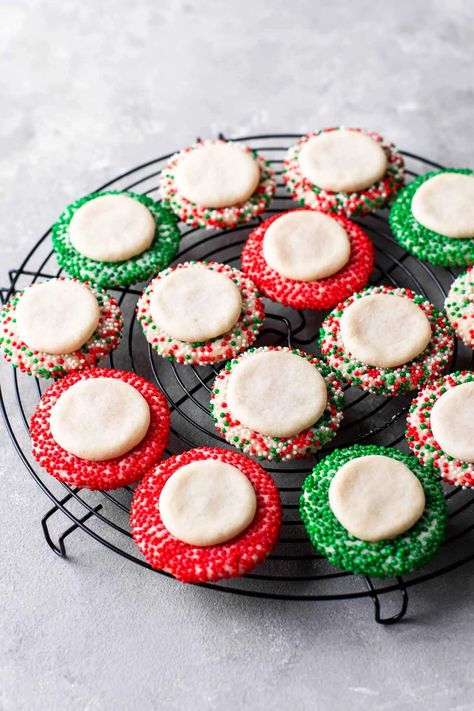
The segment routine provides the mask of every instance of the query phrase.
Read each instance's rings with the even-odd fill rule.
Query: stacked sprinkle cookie
[[[107,490],[141,482],[133,496],[130,521],[134,540],[150,565],[185,582],[202,583],[246,574],[263,561],[278,543],[282,514],[278,487],[258,461],[282,462],[307,458],[333,442],[344,414],[344,383],[378,396],[396,396],[417,391],[407,420],[407,441],[414,455],[373,445],[334,449],[306,476],[299,508],[311,542],[333,565],[352,572],[383,577],[402,575],[427,562],[444,539],[446,504],[439,478],[452,485],[474,486],[474,374],[467,371],[446,375],[454,350],[455,333],[468,347],[474,347],[474,283],[471,269],[454,281],[442,312],[421,294],[389,285],[368,285],[374,265],[374,245],[355,218],[391,204],[390,221],[396,240],[417,258],[448,266],[469,266],[474,263],[474,176],[471,170],[434,170],[404,187],[404,162],[396,148],[373,131],[339,127],[312,132],[289,149],[282,170],[283,181],[299,207],[262,218],[274,196],[277,181],[270,163],[241,141],[203,140],[173,155],[159,177],[159,200],[125,191],[94,193],[69,205],[53,227],[53,246],[58,263],[69,275],[34,284],[12,295],[0,317],[0,345],[7,360],[25,374],[56,380],[44,393],[30,423],[34,457],[48,473],[70,486]],[[105,289],[121,291],[138,282],[148,282],[137,302],[136,315],[151,349],[177,368],[213,366],[201,383],[213,378],[209,407],[216,430],[231,448],[199,447],[164,459],[171,425],[166,395],[140,375],[97,365],[119,345],[124,325],[118,303]],[[328,310],[320,330],[320,357],[290,346],[256,344],[266,315],[263,297],[291,309]],[[180,221],[194,228],[230,230],[250,222],[239,268],[213,261],[183,261],[170,266],[180,247]]]

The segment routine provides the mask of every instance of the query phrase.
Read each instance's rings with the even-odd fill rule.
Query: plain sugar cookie
[[[446,391],[435,403],[431,411],[430,423],[434,438],[441,447],[445,453],[458,460],[474,463],[474,382],[468,382],[456,386]]]
[[[191,545],[200,546],[220,545],[236,537],[250,525],[254,518],[257,505],[256,494],[249,480],[237,467],[217,459],[207,459],[189,463],[177,469],[164,485],[159,498],[160,515],[164,525],[174,537]]]
[[[123,381],[106,377],[100,377],[77,382],[61,395],[51,410],[50,426],[53,437],[62,448],[78,457],[92,461],[104,461],[124,455],[141,442],[147,433],[150,422],[150,410],[146,400],[134,387]]]
[[[152,318],[159,327],[173,338],[187,342],[204,342],[229,332],[239,319],[242,307],[242,298],[238,287],[228,276],[204,267],[192,267],[174,271],[158,281],[150,301],[150,313]]]
[[[349,192],[360,191],[367,188],[382,178],[387,168],[387,158],[381,146],[370,135],[357,131],[342,128],[334,131],[324,132],[312,137],[302,146],[299,158],[301,169],[304,176],[314,184],[333,192]]]
[[[327,388],[323,377],[310,362],[294,353],[276,350],[255,352],[236,366],[230,376],[227,388],[227,401],[231,414],[245,426],[262,434],[274,437],[291,437],[303,431],[318,421],[327,406]]]
[[[401,461],[382,455],[367,455],[350,460],[337,471],[329,486],[329,503],[334,514],[341,524],[355,537],[365,541],[375,542],[386,539],[392,539],[410,529],[421,516],[425,507],[425,496],[421,483],[409,468]]]
[[[100,311],[97,299],[89,287],[77,281],[61,279],[53,279],[46,282],[28,287],[18,305],[15,313],[17,333],[27,346],[35,350],[52,354],[68,354],[77,350],[91,338],[99,323]]]
[[[460,173],[442,172],[422,183],[415,193],[412,200],[412,210],[414,218],[424,227],[437,233],[453,239],[459,239],[474,238],[474,175],[467,175]]]
[[[265,233],[263,244],[263,254],[267,263],[280,274],[287,278],[309,282],[336,274],[349,261],[351,250],[347,233],[340,223],[326,215],[313,211],[297,210],[286,214],[271,223]]]
[[[242,151],[239,147],[230,142],[218,142],[200,145],[194,150],[184,154],[177,164],[175,177],[177,189],[189,200],[204,207],[217,208],[233,206],[246,201],[255,191],[260,179],[260,171],[257,163],[250,153]]]
[[[95,198],[85,203],[74,213],[69,226],[69,236],[72,244],[78,252],[90,259],[107,262],[120,262],[125,261],[147,250],[153,241],[156,227],[155,221],[151,213],[144,204],[125,194],[107,194]]]

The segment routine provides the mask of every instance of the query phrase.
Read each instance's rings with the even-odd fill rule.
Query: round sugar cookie
[[[422,485],[416,475],[402,462],[386,455],[372,454],[351,459],[338,469],[330,484],[328,493],[330,507],[337,519],[352,536],[365,541],[376,542],[386,539],[393,539],[409,530],[421,516],[425,507],[425,497]]]
[[[427,229],[449,238],[456,239],[474,238],[474,175],[451,172],[441,172],[421,184],[416,191],[412,200],[412,212],[414,219]]]
[[[156,226],[154,218],[148,208],[141,202],[125,194],[109,194],[99,196],[86,202],[74,212],[69,227],[69,238],[74,248],[81,254],[93,260],[108,262],[122,262],[142,253],[149,248],[153,240]]]
[[[350,241],[346,232],[340,223],[324,214],[313,211],[297,210],[286,214],[271,223],[266,230],[263,241],[263,256],[268,265],[284,277],[309,282],[333,275],[346,265],[350,257]]]
[[[407,363],[423,352],[431,339],[431,327],[427,317],[421,308],[411,300],[392,294],[374,293],[354,300],[345,310],[340,320],[340,334],[344,348],[352,357],[366,364],[386,368],[393,368]]]
[[[312,183],[327,191],[336,192],[354,192],[363,190],[371,186],[383,177],[387,168],[387,157],[381,145],[368,134],[355,130],[341,128],[333,131],[326,131],[313,136],[302,145],[299,155],[300,167],[304,177]]]
[[[355,445],[345,449],[336,449],[317,464],[304,483],[300,504],[300,514],[312,544],[335,566],[354,573],[383,578],[403,575],[427,563],[438,549],[444,537],[447,514],[447,508],[441,485],[429,470],[421,466],[414,457],[404,454],[398,450],[372,445],[366,446]],[[338,519],[330,504],[330,487],[340,471],[351,462],[361,458],[375,457],[391,458],[394,462],[393,469],[399,464],[407,468],[418,481],[424,493],[425,504],[420,516],[412,523],[411,527],[395,537],[374,541],[363,540],[350,533]],[[382,502],[390,507],[402,504],[400,499],[396,502],[388,501],[389,482],[381,492]],[[418,507],[416,514],[421,510],[421,496],[419,488],[409,478],[417,497]],[[405,499],[407,493],[398,488],[396,493]],[[409,524],[410,520],[406,519],[404,524]],[[415,519],[415,509],[411,518]],[[380,511],[383,516],[384,505]]]
[[[424,465],[432,469],[450,484],[465,487],[474,487],[474,468],[472,442],[474,436],[473,427],[473,407],[474,373],[467,371],[457,371],[427,385],[412,402],[407,419],[406,439],[410,448],[417,459]],[[460,455],[468,457],[463,459]]]
[[[312,355],[295,349],[265,346],[257,349],[249,349],[238,357],[228,362],[216,378],[211,392],[210,409],[216,428],[229,443],[256,458],[277,461],[285,461],[307,457],[322,447],[334,437],[342,419],[343,394],[340,383],[331,370]],[[262,372],[252,368],[262,354],[267,358],[276,356],[278,367],[281,354],[287,358],[290,354],[304,361],[302,368],[296,369],[298,379],[294,384],[294,394],[290,384],[284,378],[286,372],[291,377],[292,367],[282,369],[279,374],[266,369]],[[247,360],[250,364],[250,376],[253,384],[262,397],[258,399],[238,373],[247,374]],[[274,428],[266,431],[297,432],[293,435],[276,436],[259,432],[253,427],[262,425]],[[315,378],[307,377],[306,362],[319,373]],[[237,383],[241,382],[243,389],[230,387],[235,373],[237,373]],[[281,389],[274,394],[269,386],[274,382]],[[307,392],[314,396],[314,402],[310,401],[303,387],[309,383]],[[237,407],[235,389],[242,398]],[[247,424],[239,419],[236,411],[246,418]],[[272,414],[270,402],[279,409]],[[254,402],[254,411],[244,406]],[[322,382],[318,376],[324,380],[326,394]],[[262,383],[258,381],[261,372]],[[297,431],[301,426],[306,429]],[[266,393],[269,399],[265,403]]]
[[[239,319],[242,307],[241,293],[237,285],[226,275],[205,267],[194,266],[187,269],[174,270],[157,282],[150,301],[150,315],[159,328],[167,333],[174,339],[191,343],[196,342],[204,342],[222,335],[231,330]]]
[[[440,446],[442,450],[452,457],[470,463],[474,463],[474,382],[469,382],[457,386],[445,392],[435,403],[431,411],[430,423],[434,438]]]
[[[438,378],[446,369],[454,352],[454,341],[451,327],[441,312],[423,297],[407,289],[384,286],[373,286],[353,295],[333,309],[322,323],[320,333],[320,346],[323,357],[340,378],[359,388],[375,394],[396,395],[418,389],[431,380]],[[347,309],[358,300],[378,294],[407,299],[421,309],[428,320],[431,328],[431,337],[425,349],[414,358],[399,366],[389,367],[370,365],[353,356],[346,348],[341,334],[341,322]],[[385,333],[382,329],[380,337]]]
[[[170,427],[170,416],[168,404],[162,392],[148,381],[134,373],[105,368],[90,368],[85,370],[74,372],[51,386],[43,395],[31,419],[30,431],[33,457],[48,473],[68,485],[96,489],[108,490],[126,486],[139,480],[148,468],[162,457],[168,440]],[[145,400],[149,411],[149,425],[144,436],[131,449],[110,459],[96,460],[79,457],[60,446],[53,435],[53,416],[56,405],[75,385],[105,379],[117,381],[135,389],[140,397]],[[79,439],[81,446],[88,446],[81,453],[91,453],[91,444],[95,444],[92,454],[100,449],[101,456],[105,454],[105,448],[110,445],[109,454],[114,455],[118,450],[116,446],[120,440],[123,450],[135,441],[125,436],[132,431],[138,441],[137,421],[141,421],[140,434],[144,430],[146,407],[141,405],[141,420],[135,407],[131,430],[127,425],[128,410],[107,413],[106,404],[96,397],[94,403],[95,412],[84,410],[84,403],[80,404],[83,417],[66,406],[61,414],[61,405],[55,416],[65,415],[68,419],[66,428],[59,418],[55,424],[60,427],[60,432],[77,445],[78,441],[69,427],[75,423],[80,428]],[[119,423],[121,417],[124,421],[117,431],[118,438],[114,441],[112,424]],[[89,423],[99,420],[96,427],[100,437],[95,436]],[[84,438],[87,433],[94,435],[93,441],[86,442]],[[96,411],[104,413],[103,426]]]
[[[282,177],[293,198],[302,206],[328,213],[343,215],[349,217],[366,214],[378,208],[386,206],[403,186],[404,172],[404,162],[402,156],[393,145],[374,132],[336,127],[314,132],[303,137],[289,149],[283,164]],[[319,161],[318,156],[318,146],[323,149],[319,156],[323,160]],[[329,187],[318,184],[317,180],[322,180]],[[365,152],[367,161],[361,159]],[[350,154],[352,160],[346,160]]]
[[[59,264],[66,272],[82,281],[89,281],[104,287],[121,287],[147,280],[167,266],[177,253],[181,236],[175,215],[150,197],[129,192],[105,191],[83,197],[67,207],[53,227],[52,238],[56,258]],[[107,261],[87,256],[76,249],[71,239],[71,224],[81,209],[93,210],[88,205],[101,204],[98,199],[113,198],[132,200],[140,205],[137,209],[142,215],[150,215],[154,223],[154,230],[151,241],[140,253],[124,258],[125,252],[115,253],[114,259],[120,258],[120,261]],[[91,243],[100,249],[102,242],[93,238],[93,229]],[[113,240],[114,231],[108,231],[107,245]],[[138,250],[138,244],[146,245],[140,238],[132,242]],[[133,233],[136,229],[134,221],[130,227]],[[112,257],[112,253],[103,253],[108,258]],[[150,225],[148,216],[143,220]],[[86,211],[87,222],[90,216]],[[144,234],[140,227],[139,234]]]
[[[470,267],[465,273],[458,276],[453,282],[445,301],[444,307],[449,320],[457,335],[464,343],[467,347],[474,348],[474,270]]]
[[[260,178],[260,170],[258,164],[252,154],[247,151],[242,151],[238,144],[227,142],[219,141],[214,143],[204,143],[183,155],[177,163],[175,173],[175,181],[177,190],[188,200],[204,207],[211,208],[231,207],[248,200],[257,188]]]
[[[97,299],[89,287],[77,281],[61,279],[52,279],[40,284],[34,284],[26,289],[22,298],[18,303],[15,315],[17,332],[22,341],[31,349],[56,355],[72,353],[77,350],[89,340],[99,324],[100,311]]]
[[[420,176],[404,187],[393,204],[389,216],[389,220],[392,231],[396,239],[402,247],[419,259],[437,265],[451,267],[464,267],[474,264],[474,236],[461,239],[437,232],[418,221],[413,212],[413,204],[416,194],[423,186],[428,185],[433,180],[442,176],[460,176],[474,180],[474,171],[466,169],[447,168],[449,169],[435,170]],[[436,214],[454,215],[454,211],[446,205],[444,208],[438,206]],[[455,199],[456,206],[462,202],[459,197]],[[472,204],[466,215],[472,214]],[[464,226],[471,224],[467,215],[467,221]],[[431,189],[427,189],[429,195]]]
[[[194,227],[217,228],[231,228],[250,221],[268,208],[276,189],[275,174],[267,161],[253,150],[241,143],[218,139],[201,141],[174,154],[167,163],[160,176],[159,189],[164,206],[170,209],[184,222]]]
[[[177,363],[192,365],[208,365],[232,358],[254,342],[263,324],[264,306],[252,281],[240,271],[227,265],[211,262],[186,262],[163,271],[148,285],[137,304],[137,316],[148,342],[161,356]],[[168,319],[161,318],[162,314],[156,311],[156,294],[160,294],[161,286],[174,276],[178,277],[179,297],[176,302],[174,288],[165,293]],[[184,341],[172,336],[164,327],[172,323],[177,311],[180,317],[180,331],[173,329],[174,334],[202,336],[220,331],[228,327],[227,331],[208,340]],[[205,283],[200,280],[205,271],[210,273]],[[204,284],[206,290],[200,292],[200,285]],[[196,332],[197,323],[202,330]],[[188,279],[196,274],[198,279]],[[212,291],[217,284],[219,291]],[[237,315],[239,299],[241,306]],[[183,332],[183,326],[189,330]],[[189,328],[195,329],[190,334]]]
[[[202,447],[168,458],[150,470],[136,491],[132,502],[130,520],[132,533],[136,544],[150,566],[169,574],[184,582],[203,583],[244,575],[262,563],[277,543],[282,519],[281,505],[278,490],[270,475],[265,472],[259,464],[241,454],[224,449]],[[249,524],[231,539],[221,543],[203,546],[190,544],[173,536],[164,524],[161,513],[161,496],[167,483],[181,470],[190,465],[208,466],[216,461],[237,470],[246,477],[253,491],[256,501],[255,512]]]
[[[240,421],[243,426],[260,433],[272,437],[289,438],[300,433],[318,421],[327,406],[327,390],[324,378],[320,373],[309,361],[290,351],[282,350],[265,351],[260,350],[251,354],[232,369],[227,384],[227,403],[232,418]]]
[[[346,233],[349,243],[349,259],[338,271],[329,276],[311,281],[302,281],[284,276],[267,262],[264,252],[264,245],[267,233],[272,227],[285,219],[298,215],[312,215],[317,216],[322,214],[303,208],[284,213],[280,213],[266,220],[249,234],[243,249],[241,257],[242,269],[255,283],[262,294],[286,306],[299,309],[323,309],[330,308],[365,286],[373,269],[374,257],[374,248],[369,238],[359,226],[343,217],[325,215],[326,219],[332,221]],[[293,259],[297,265],[304,262],[297,253]]]
[[[254,519],[257,503],[255,491],[246,475],[236,467],[216,459],[208,459],[189,463],[181,467],[166,481],[159,498],[159,507],[161,519],[166,529],[177,539],[194,546],[210,546],[225,543],[237,536],[249,526]]]
[[[146,435],[150,422],[150,409],[146,400],[134,387],[126,382],[108,377],[97,377],[80,381],[70,386],[58,399],[52,408],[50,416],[50,427],[53,438],[63,449],[79,458],[94,461],[110,460],[124,455],[140,443]]]
[[[12,296],[4,306],[0,318],[0,347],[6,360],[23,372],[37,377],[50,378],[59,378],[72,371],[94,366],[116,348],[122,336],[123,321],[117,301],[97,286],[62,277],[40,284],[31,286]],[[33,342],[38,346],[53,348],[55,353],[33,347]],[[61,352],[61,348],[67,348],[69,352]]]

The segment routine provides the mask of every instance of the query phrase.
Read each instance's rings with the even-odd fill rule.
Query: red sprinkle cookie
[[[286,306],[298,309],[329,309],[366,285],[373,268],[374,258],[374,248],[368,237],[360,227],[342,216],[326,217],[333,220],[345,230],[350,244],[350,254],[346,263],[337,271],[326,277],[303,281],[285,276],[270,265],[266,260],[264,254],[264,241],[268,230],[276,221],[286,216],[300,213],[319,214],[305,208],[278,214],[266,220],[251,232],[244,246],[241,257],[242,269],[254,282],[263,295]]]
[[[194,227],[221,228],[230,228],[249,221],[267,209],[275,192],[276,184],[275,175],[269,164],[253,150],[241,143],[217,139],[200,141],[172,156],[162,172],[159,187],[163,205],[169,208],[184,222]]]
[[[396,395],[418,389],[431,380],[438,378],[446,369],[453,353],[454,345],[452,330],[441,312],[422,296],[415,293],[408,289],[383,286],[370,287],[351,296],[333,310],[322,323],[320,334],[320,345],[323,357],[340,378],[359,388],[375,394]],[[417,305],[426,318],[431,329],[431,338],[428,330],[426,345],[416,356],[404,361],[400,365],[391,367],[369,363],[352,355],[345,347],[341,334],[341,320],[350,306],[362,298],[378,294],[391,295],[405,299]],[[374,336],[377,343],[371,343],[372,347],[379,345],[387,335],[393,335],[393,331],[385,323]],[[406,334],[418,336],[417,330],[419,326],[418,321],[414,326],[407,328]],[[364,325],[360,323],[359,334],[364,335]],[[406,340],[402,337],[401,346]],[[371,326],[375,328],[373,320]]]
[[[165,460],[151,470],[137,489],[134,496],[131,509],[131,528],[135,542],[147,561],[152,567],[170,574],[183,582],[198,583],[211,582],[226,578],[242,576],[264,561],[277,542],[281,524],[281,506],[278,490],[272,479],[259,464],[238,453],[218,448],[203,447],[188,451]],[[247,478],[254,490],[256,498],[255,514],[250,524],[235,537],[223,543],[214,545],[193,545],[172,535],[164,525],[160,511],[160,496],[165,485],[176,472],[186,466],[206,460],[218,461],[236,468]]]
[[[248,347],[254,342],[262,326],[264,317],[264,307],[253,282],[240,271],[227,265],[214,262],[185,262],[161,272],[146,288],[137,305],[137,314],[147,340],[161,356],[178,363],[193,365],[207,365],[229,359]]]
[[[458,337],[470,348],[474,348],[474,269],[471,267],[464,273],[458,276],[452,284],[445,302],[445,308],[448,318]]]
[[[465,487],[474,487],[474,460],[472,442],[474,442],[474,417],[473,413],[474,391],[474,373],[467,371],[451,373],[436,382],[427,385],[412,402],[407,420],[406,437],[410,448],[416,457],[422,464],[431,468],[450,484]],[[467,384],[467,393],[463,391]]]
[[[305,136],[295,145],[290,148],[283,164],[282,177],[294,199],[301,205],[312,209],[348,216],[363,215],[388,204],[397,192],[403,187],[404,169],[404,160],[393,144],[387,142],[377,133],[363,130],[359,128],[351,129],[336,127],[314,132]],[[352,140],[346,146],[346,141],[339,141],[334,132],[341,132],[344,139],[348,137],[361,145],[352,145]],[[358,133],[356,140],[349,134]],[[343,165],[346,158],[347,165]]]
[[[331,369],[313,355],[295,349],[265,346],[257,349],[251,348],[227,364],[214,381],[210,402],[210,410],[216,428],[228,442],[254,458],[281,461],[308,457],[334,438],[342,419],[343,395],[340,382]],[[315,368],[325,392],[312,395],[313,378],[304,373],[297,373],[300,407],[292,403],[292,381],[286,379],[285,363],[264,364],[263,370],[257,371],[257,381],[252,373],[245,375],[244,381],[251,384],[251,392],[238,394],[239,413],[245,413],[242,407],[250,408],[250,412],[239,419],[231,409],[229,402],[229,384],[241,364],[248,370],[250,358],[266,353],[281,353],[297,356]],[[271,422],[272,413],[284,422],[301,422],[300,427],[295,427],[293,435],[282,430],[279,436],[275,434],[276,429],[270,434],[264,433],[260,424],[258,430],[256,423],[267,409],[271,426],[265,430],[269,432],[275,423]],[[312,420],[310,406],[308,417],[303,412],[303,401],[307,399],[311,401],[304,403],[305,407],[321,400],[322,407]]]
[[[12,296],[3,308],[0,318],[0,346],[6,360],[21,371],[37,377],[52,378],[62,377],[69,372],[94,366],[116,348],[120,341],[123,329],[122,315],[117,301],[100,288],[89,283],[61,277],[28,287]],[[74,294],[67,294],[68,298],[73,300],[68,304],[63,295],[54,291],[44,299],[43,291],[56,287],[61,289],[70,285],[79,290],[79,295],[86,298],[85,308],[81,308],[81,302],[74,300]],[[69,332],[69,342],[73,347],[65,352],[44,352],[51,339],[57,344],[60,337],[64,346],[68,341],[65,330]],[[90,321],[91,313],[83,316],[89,305],[87,298],[94,303],[94,297],[96,301],[97,316]],[[74,333],[76,327],[85,329],[83,343],[78,330]],[[88,319],[92,326],[87,332]],[[27,306],[28,312],[22,307]]]
[[[32,417],[30,429],[33,456],[46,471],[59,480],[73,486],[106,490],[126,486],[140,479],[146,470],[162,457],[169,436],[170,416],[167,401],[161,391],[149,382],[135,373],[105,368],[91,368],[72,373],[54,384],[44,393]],[[149,412],[149,419],[145,421],[144,435],[137,444],[127,450],[127,441],[133,445],[132,434],[125,431],[131,419],[130,429],[136,430],[136,413],[125,410],[115,417],[115,424],[102,428],[95,444],[104,447],[109,446],[111,453],[116,448],[120,437],[124,440],[123,454],[106,459],[102,453],[93,460],[80,457],[59,445],[53,436],[51,417],[56,412],[55,407],[72,386],[99,379],[111,379],[129,385],[133,394]],[[75,428],[80,429],[75,421],[74,406],[66,411],[63,407],[61,418],[53,423],[63,442],[70,441]],[[90,399],[92,425],[97,416],[101,404]],[[78,443],[83,447],[88,444],[83,439]]]

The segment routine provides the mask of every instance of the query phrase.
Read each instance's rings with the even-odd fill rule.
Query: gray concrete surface
[[[205,0],[81,1],[0,0],[0,79],[2,92],[0,173],[2,196],[0,203],[1,281],[67,203],[128,167],[186,144],[198,135],[304,130],[337,123],[371,126],[402,146],[454,166],[474,165],[472,126],[474,102],[473,74],[474,4],[468,0],[404,0],[397,3],[245,0],[233,3]],[[369,601],[318,605],[254,601],[186,588],[143,571],[78,535],[72,539],[68,563],[56,558],[45,545],[38,522],[48,503],[24,470],[5,435],[0,450],[1,589],[0,708],[6,711],[197,709],[418,709],[467,711],[474,708],[472,570],[462,569],[413,592],[410,619],[389,630],[373,624]]]

